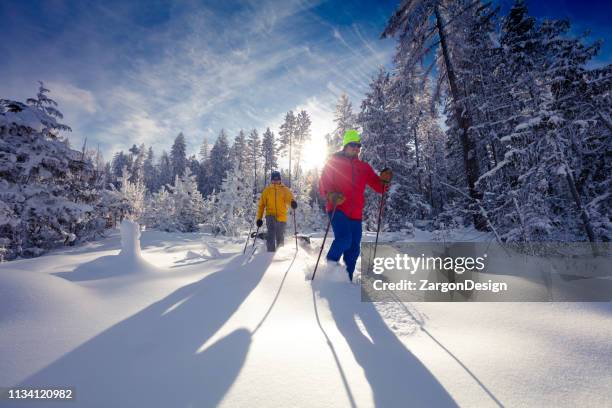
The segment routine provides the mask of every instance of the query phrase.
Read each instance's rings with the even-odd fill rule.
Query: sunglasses
[[[361,148],[361,143],[354,142],[350,142],[349,144],[348,142],[346,146],[353,148]]]

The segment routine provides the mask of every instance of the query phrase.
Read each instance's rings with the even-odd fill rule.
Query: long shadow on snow
[[[242,263],[245,257],[237,256],[226,267],[198,281],[183,287],[131,317],[106,330],[24,381],[20,386],[75,386],[77,406],[96,407],[183,407],[187,406],[210,407],[219,403],[241,370],[251,343],[251,333],[244,329],[234,331],[200,353],[196,351],[229,319],[260,281],[273,258],[264,256],[258,257],[247,268]],[[56,407],[60,405],[56,402],[49,405]]]
[[[443,387],[425,366],[412,354],[389,328],[372,303],[361,302],[355,295],[354,288],[348,288],[345,283],[325,282],[317,286],[321,297],[326,298],[337,328],[345,338],[356,360],[362,367],[373,392],[375,407],[457,407],[456,403]],[[363,334],[356,322],[357,317],[361,320],[370,338]]]

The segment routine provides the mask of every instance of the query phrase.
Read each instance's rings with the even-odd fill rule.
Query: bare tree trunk
[[[422,190],[421,171],[420,167],[419,150],[419,146],[417,132],[417,127],[419,122],[420,116],[419,118],[415,124],[414,129],[415,154],[416,158],[417,177],[418,185],[418,190],[420,194],[422,194]]]
[[[467,111],[467,107],[462,108],[458,101],[460,100],[455,73],[450,58],[446,36],[444,29],[445,22],[439,10],[438,4],[434,9],[443,56],[453,100],[453,107],[456,120],[460,128],[460,139],[463,150],[463,158],[467,182],[468,186],[469,196],[476,201],[480,201],[482,194],[476,190],[475,185],[480,173],[474,144],[469,135],[469,129],[471,125],[471,119]],[[487,223],[481,214],[476,213],[473,215],[475,228],[479,230],[485,230]]]

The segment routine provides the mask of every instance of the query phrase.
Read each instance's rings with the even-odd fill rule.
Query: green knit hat
[[[350,130],[346,130],[343,136],[343,147],[352,142],[361,143],[361,139],[360,135],[357,131],[353,129],[348,129]]]

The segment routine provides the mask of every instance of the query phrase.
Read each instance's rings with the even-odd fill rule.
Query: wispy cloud
[[[164,4],[162,10],[141,10],[132,3],[97,4],[90,9],[65,7],[64,13],[76,13],[64,30],[46,44],[36,35],[27,41],[32,50],[41,49],[50,63],[47,69],[32,69],[19,80],[48,79],[52,93],[69,113],[66,117],[77,143],[85,135],[99,143],[108,158],[115,149],[127,149],[132,143],[152,145],[157,152],[169,148],[174,137],[181,131],[185,133],[190,151],[195,153],[204,136],[212,143],[222,127],[233,137],[241,129],[265,129],[268,125],[276,133],[285,112],[302,107],[312,114],[314,135],[329,131],[329,118],[339,94],[345,91],[357,105],[379,64],[390,61],[392,43],[375,40],[380,30],[364,23],[364,27],[340,25],[318,15],[319,1],[292,0],[278,1],[243,1],[230,5],[203,6],[195,1],[168,6]],[[76,54],[68,60],[62,56],[74,49]],[[16,85],[8,94],[19,95]]]
[[[98,110],[98,106],[96,99],[91,91],[78,87],[72,84],[52,81],[46,83],[45,86],[53,89],[53,96],[56,101],[64,106],[67,106],[75,110],[81,110],[87,113],[92,114]]]

